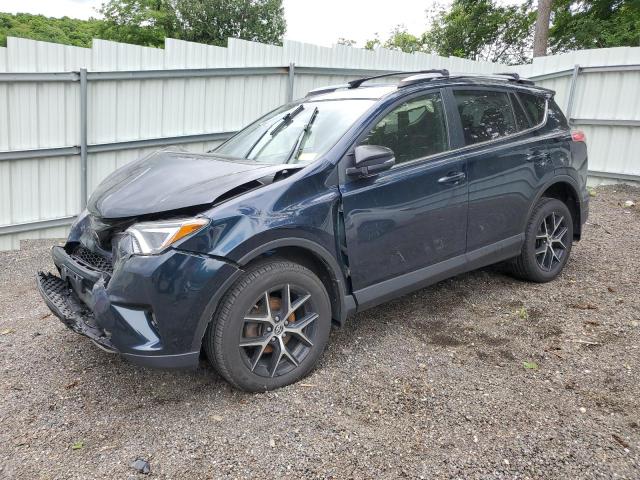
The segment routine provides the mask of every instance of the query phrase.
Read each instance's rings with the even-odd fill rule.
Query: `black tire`
[[[520,256],[515,258],[511,264],[511,270],[514,275],[524,280],[540,283],[548,282],[554,279],[560,274],[569,258],[573,239],[573,223],[571,214],[567,206],[560,200],[542,197],[538,202],[533,210],[525,229],[525,239]],[[558,236],[563,231],[562,241],[551,240],[551,253],[549,253],[549,239],[542,238],[545,227],[551,232],[551,224],[562,219],[560,230],[556,230]],[[545,249],[545,253],[538,253]]]
[[[317,364],[324,350],[329,337],[331,324],[331,307],[329,297],[323,284],[313,272],[298,264],[276,258],[256,263],[240,277],[223,297],[203,340],[205,351],[210,362],[223,377],[236,388],[252,392],[272,390],[294,383],[309,374]],[[284,313],[287,304],[293,307],[300,301],[304,301],[289,316]],[[295,326],[310,320],[317,315],[298,335]],[[261,342],[261,346],[240,346],[240,342],[251,343],[252,338]],[[310,345],[301,339],[306,338]],[[283,350],[286,354],[278,356]],[[260,321],[253,322],[258,316]]]

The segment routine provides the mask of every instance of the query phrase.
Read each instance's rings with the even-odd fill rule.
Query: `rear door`
[[[343,175],[341,183],[346,240],[353,288],[356,292],[387,280],[391,281],[399,276],[464,253],[467,215],[467,189],[465,161],[450,151],[449,129],[446,112],[447,104],[443,99],[441,91],[431,91],[400,100],[371,123],[357,144],[381,145],[393,149],[397,163],[394,167],[373,177],[353,179]],[[348,154],[343,160],[342,168],[352,165],[353,158]]]
[[[539,133],[515,93],[507,89],[474,86],[451,88],[462,138],[460,139],[463,155],[467,162],[467,171],[469,187],[469,198],[467,240],[467,251],[471,252],[480,248],[501,242],[511,243],[519,248],[518,242],[532,201],[541,185],[553,175],[553,164],[546,141]]]

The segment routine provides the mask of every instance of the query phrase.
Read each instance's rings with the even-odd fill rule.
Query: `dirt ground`
[[[145,478],[130,466],[138,457],[149,461],[152,477],[163,478],[506,478],[513,479],[640,478],[640,189],[618,186],[598,188],[591,204],[591,215],[581,242],[575,244],[571,259],[561,278],[544,286],[516,281],[495,267],[457,277],[354,317],[343,330],[335,330],[318,370],[300,383],[265,395],[235,392],[203,362],[196,371],[156,371],[135,367],[64,328],[48,311],[34,287],[35,270],[51,268],[48,251],[52,242],[32,242],[19,251],[0,253],[0,478]],[[636,207],[624,208],[626,200],[636,201]]]

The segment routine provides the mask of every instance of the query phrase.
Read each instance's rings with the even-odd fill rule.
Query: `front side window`
[[[439,93],[432,93],[405,101],[382,118],[360,143],[366,145],[377,145],[387,147],[394,151],[396,163],[402,163],[433,155],[448,150],[449,146],[444,109],[442,99]]]
[[[497,139],[517,132],[517,127],[510,101],[507,92],[476,90],[455,90],[454,95],[462,124],[466,146]]]
[[[280,107],[248,126],[215,150],[216,152],[247,161],[270,164],[305,164],[311,162],[329,150],[353,124],[362,115],[373,105],[374,100],[365,99],[349,100],[313,101]]]

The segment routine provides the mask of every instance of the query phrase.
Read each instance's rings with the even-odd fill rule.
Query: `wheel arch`
[[[337,261],[328,250],[313,241],[302,238],[281,238],[263,243],[258,247],[245,253],[240,257],[234,260],[235,270],[219,289],[212,293],[211,299],[200,317],[197,330],[194,335],[193,348],[200,349],[206,330],[213,318],[220,302],[226,293],[251,264],[266,257],[275,255],[279,258],[283,258],[298,262],[313,271],[322,281],[330,296],[333,322],[338,326],[342,326],[348,315],[356,312],[356,303],[354,298],[347,290],[344,274]]]
[[[332,318],[335,324],[341,326],[349,313],[353,313],[356,308],[355,300],[347,291],[345,283],[345,276],[339,264],[330,252],[323,247],[310,240],[299,238],[283,238],[268,242],[246,254],[237,261],[240,267],[244,269],[255,262],[269,257],[282,258],[302,265],[308,268],[317,275],[324,285],[330,297],[332,310]]]
[[[567,176],[561,176],[555,178],[541,188],[530,206],[527,218],[529,218],[535,206],[542,197],[553,198],[557,199],[566,204],[572,216],[573,230],[573,236],[575,240],[580,240],[582,228],[582,214],[577,185],[571,177]]]

